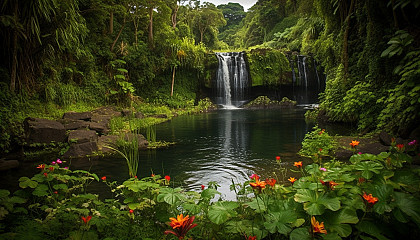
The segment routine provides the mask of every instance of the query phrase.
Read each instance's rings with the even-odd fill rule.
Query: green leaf
[[[362,161],[364,162],[359,162],[356,164],[355,165],[355,170],[359,170],[362,171],[362,177],[367,178],[365,179],[369,179],[373,176],[374,172],[375,174],[379,174],[381,169],[383,169],[383,167],[380,163],[372,161]]]
[[[394,191],[392,186],[388,184],[384,184],[380,185],[376,185],[374,189],[372,190],[372,194],[373,196],[378,198],[378,202],[374,205],[374,211],[380,214],[382,214],[385,212],[391,212],[393,207],[393,206],[388,203],[390,201],[392,193]]]
[[[374,237],[379,240],[388,240],[388,238],[387,238],[380,233],[382,232],[374,222],[368,221],[364,220],[366,221],[359,222],[356,226],[357,229],[361,232],[365,233]]]
[[[53,185],[53,188],[56,190],[61,190],[59,189],[66,190],[68,189],[68,186],[65,184],[55,184],[57,185]]]
[[[140,208],[141,204],[140,206],[140,203],[129,203],[128,205],[129,209],[136,210],[134,209]]]
[[[10,195],[10,191],[2,189],[0,189],[0,198],[4,198]]]
[[[233,210],[239,206],[240,205],[236,202],[223,201],[221,202],[217,202],[209,207],[208,214],[209,220],[216,224],[221,224],[225,222],[230,218],[235,216],[238,214]]]
[[[14,203],[16,203],[21,204],[26,202],[28,200],[17,196],[14,196],[10,198],[9,201],[9,202]]]
[[[291,225],[293,223],[297,220],[297,216],[295,212],[289,210],[287,211],[277,212],[273,212],[266,215],[266,221],[263,223],[266,228],[270,233],[274,233],[278,232],[282,234],[286,235],[292,230]]]
[[[420,226],[420,201],[409,194],[404,193],[400,192],[395,192],[394,195],[395,202],[397,206],[402,212],[411,217],[418,226]]]
[[[118,68],[117,70],[120,72],[124,73],[128,73],[128,70],[123,68]]]
[[[296,202],[304,203],[304,208],[307,212],[308,214],[313,215],[322,215],[324,212],[326,207],[327,208],[333,211],[336,211],[340,209],[340,202],[338,198],[336,197],[330,197],[327,195],[325,195],[321,192],[316,192],[311,190],[305,189],[299,189],[295,195],[294,198]]]
[[[182,189],[180,188],[174,188],[176,189],[170,188],[163,188],[162,190],[161,188],[161,192],[158,196],[157,199],[158,202],[165,202],[171,205],[173,205],[180,201],[185,201],[186,199],[185,195],[181,193]]]
[[[253,198],[251,202],[245,203],[245,205],[246,205],[253,209],[254,210],[256,210],[254,211],[258,213],[265,212],[267,210],[265,205],[262,199],[258,200],[257,198]]]
[[[19,180],[19,186],[22,188],[26,188],[28,187],[33,188],[37,187],[38,183],[38,182],[32,180],[27,177],[21,177]]]
[[[34,190],[32,193],[34,195],[40,197],[49,195],[48,194],[48,186],[44,184],[39,184]]]
[[[204,190],[203,190],[201,194],[201,197],[204,199],[212,199],[214,198],[216,194],[220,194],[218,195],[222,194],[215,189],[213,188],[208,188]]]
[[[290,235],[290,240],[310,240],[311,238],[309,229],[307,227],[303,227],[301,228],[297,228],[292,231]]]

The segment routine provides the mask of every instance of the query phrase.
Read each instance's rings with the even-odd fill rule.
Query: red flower
[[[321,178],[320,181],[323,185],[327,186],[332,190],[334,190],[334,187],[338,185],[339,185],[339,184],[333,181],[330,181],[324,182]]]
[[[41,164],[36,167],[42,170],[46,169],[45,168],[45,164]]]
[[[102,179],[100,180],[106,181],[106,176],[104,176],[100,178]]]
[[[133,177],[136,179],[138,179],[138,177],[136,176]]]
[[[54,167],[49,167],[49,171],[52,172],[54,171]]]
[[[261,178],[256,174],[255,173],[251,175],[250,178],[251,179],[259,180],[257,179]]]
[[[165,180],[169,182],[171,178],[169,178],[171,177],[167,175],[163,178],[165,178]]]
[[[155,174],[151,174],[151,177],[155,177]]]
[[[281,157],[280,156],[276,156],[276,161],[280,161]]]
[[[81,218],[85,224],[88,224],[92,217],[93,216],[88,216],[86,217],[82,216]]]
[[[272,187],[274,187],[275,183],[276,183],[276,179],[270,178],[268,179],[266,179],[266,183]]]
[[[54,191],[54,194],[58,194],[58,191]]]
[[[193,224],[195,217],[193,216],[190,218],[188,215],[185,217],[181,214],[176,217],[178,218],[168,218],[172,221],[169,223],[173,230],[166,230],[164,233],[165,235],[170,234],[172,234],[178,237],[179,240],[183,239],[188,232],[188,231],[197,226],[197,224]]]
[[[298,161],[300,162],[294,162],[294,166],[296,166],[298,168],[302,168],[302,161]]]
[[[404,144],[397,144],[396,146],[398,149],[398,151],[403,151],[404,147]]]
[[[129,211],[130,214],[133,214],[134,212],[133,208],[132,210],[131,208]]]
[[[201,185],[201,190],[204,190],[205,189],[205,185]]]
[[[368,194],[364,193],[363,198],[366,202],[372,205],[374,205],[377,201],[378,203],[378,198],[372,196],[372,194],[366,195]]]
[[[44,172],[43,174],[46,178],[48,176],[47,172]]]
[[[247,240],[257,240],[257,237],[255,236],[248,236]]]

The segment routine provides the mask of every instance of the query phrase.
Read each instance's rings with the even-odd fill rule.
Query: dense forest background
[[[0,39],[2,46],[0,53],[0,148],[4,151],[10,149],[21,131],[20,123],[27,116],[51,115],[59,109],[74,110],[110,104],[125,105],[135,97],[154,104],[163,104],[175,108],[181,108],[194,103],[205,95],[201,89],[212,77],[210,70],[217,62],[212,51],[250,51],[254,49],[271,49],[313,56],[323,66],[327,79],[326,91],[320,96],[320,114],[327,116],[330,120],[355,124],[360,131],[366,132],[381,129],[403,136],[418,125],[420,108],[420,0],[259,0],[247,13],[238,3],[230,3],[217,6],[196,0],[47,0],[31,1],[3,0],[0,6]],[[173,91],[171,86],[176,75]]]

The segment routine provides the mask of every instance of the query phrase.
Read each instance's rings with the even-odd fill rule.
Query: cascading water
[[[317,69],[316,60],[309,56],[301,55],[296,55],[292,56],[288,56],[288,57],[292,71],[293,83],[293,94],[292,98],[300,104],[311,104],[318,101],[317,100],[318,93],[322,91],[325,86],[324,81],[321,81],[320,76]],[[295,67],[296,65],[297,73],[295,73]]]
[[[246,100],[246,93],[248,86],[248,73],[244,56],[244,52],[231,52],[229,53],[216,53],[219,63],[216,79],[216,104],[222,105],[225,108],[233,108],[241,106]]]

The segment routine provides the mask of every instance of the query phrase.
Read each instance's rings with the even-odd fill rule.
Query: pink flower
[[[64,167],[64,169],[69,169],[69,167]]]
[[[50,165],[55,165],[57,163],[54,161],[50,163],[52,164]]]
[[[358,152],[359,155],[363,154],[361,153],[363,152]]]
[[[412,141],[407,144],[410,146],[418,144],[417,143],[417,141],[415,140]]]
[[[56,162],[57,164],[61,164],[63,162],[59,159],[57,159]]]
[[[320,170],[326,172],[328,170],[325,168],[320,168]]]
[[[255,174],[253,174],[249,177],[252,179],[258,180],[260,177],[258,175],[254,173]]]

